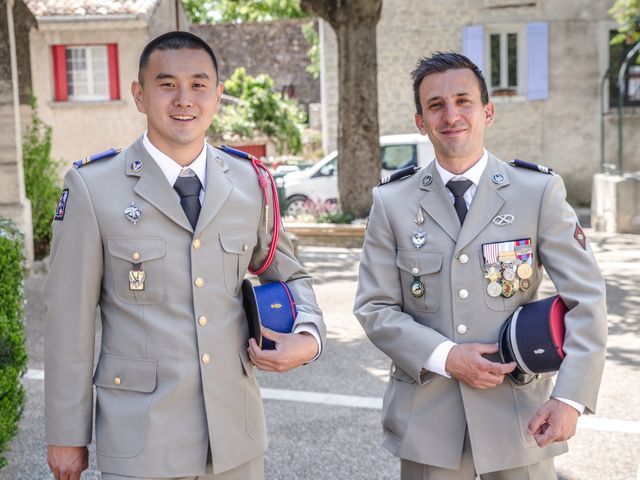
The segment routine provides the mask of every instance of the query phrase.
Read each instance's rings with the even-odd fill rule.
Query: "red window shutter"
[[[68,101],[68,86],[67,79],[66,56],[66,50],[64,45],[53,45],[52,48],[53,68],[54,84],[54,97],[55,101]]]
[[[107,44],[108,54],[109,82],[110,94],[110,100],[116,100],[120,99],[119,71],[118,62],[118,55],[117,44]]]

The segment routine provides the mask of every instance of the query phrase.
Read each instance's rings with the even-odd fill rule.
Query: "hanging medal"
[[[410,286],[410,292],[413,297],[418,298],[424,296],[425,290],[424,284],[421,282],[420,277],[414,276],[413,281]]]
[[[132,263],[132,267],[129,273],[129,291],[144,291],[145,287],[145,273],[142,267],[142,263]]]

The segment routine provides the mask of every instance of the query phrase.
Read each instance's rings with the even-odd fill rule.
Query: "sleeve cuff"
[[[584,405],[578,402],[560,397],[552,397],[572,407],[577,410],[580,415],[584,414],[585,407]]]
[[[293,333],[299,333],[306,332],[312,335],[316,341],[318,346],[318,354],[307,363],[312,363],[320,356],[322,349],[322,344],[320,340],[320,336],[317,327],[313,324],[308,323],[306,324],[299,324],[294,327]]]
[[[425,369],[427,370],[448,378],[452,377],[445,371],[446,360],[450,351],[457,343],[447,340],[437,345],[425,363]]]

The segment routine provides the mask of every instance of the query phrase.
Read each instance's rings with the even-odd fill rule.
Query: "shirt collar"
[[[483,154],[479,161],[476,163],[464,173],[457,175],[450,172],[443,168],[439,163],[437,159],[435,163],[436,169],[440,176],[444,185],[446,185],[451,179],[455,180],[466,179],[471,181],[477,187],[488,162],[488,153],[486,149],[483,149]]]
[[[192,170],[199,179],[202,185],[203,190],[206,190],[206,140],[203,144],[203,148],[195,159],[190,165],[183,167],[176,162],[170,157],[165,154],[155,147],[148,138],[147,130],[143,137],[143,144],[149,154],[161,169],[170,185],[173,186],[183,170],[188,168]]]

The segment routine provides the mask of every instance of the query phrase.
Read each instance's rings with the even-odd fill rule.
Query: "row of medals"
[[[525,291],[530,288],[530,279],[533,273],[533,269],[526,261],[522,263],[518,264],[514,261],[499,261],[499,262],[485,267],[485,276],[490,282],[487,287],[488,296],[495,297],[503,296],[508,298],[512,296],[519,290]]]

